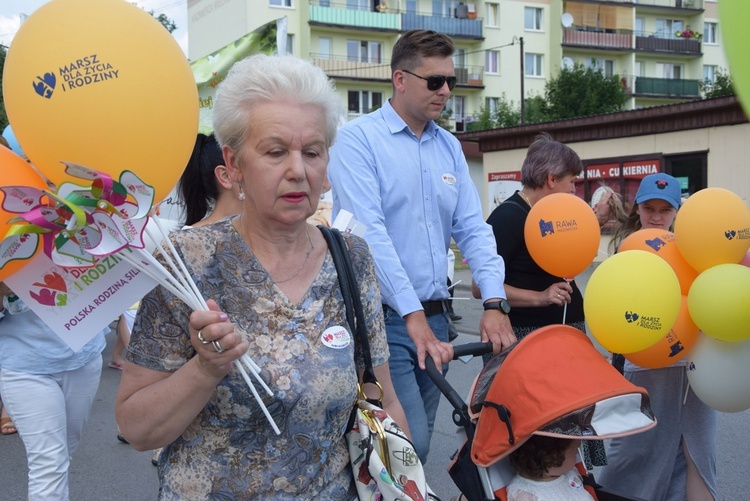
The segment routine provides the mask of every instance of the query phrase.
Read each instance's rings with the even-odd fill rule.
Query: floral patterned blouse
[[[159,463],[160,499],[222,499],[293,499],[348,500],[356,497],[344,432],[358,392],[353,343],[324,343],[321,335],[329,327],[344,326],[351,337],[337,275],[329,252],[317,276],[299,304],[290,303],[227,219],[211,225],[174,233],[170,236],[205,298],[214,298],[249,344],[248,355],[262,368],[262,377],[276,394],[271,398],[255,383],[282,434],[276,435],[236,367],[221,381],[207,405],[177,440],[165,448]],[[128,350],[128,360],[154,370],[174,372],[195,355],[188,333],[189,308],[161,286],[156,288],[142,300]],[[345,234],[358,283],[368,325],[373,366],[384,364],[388,357],[381,301],[372,257],[364,239]],[[361,356],[356,363],[362,368]]]

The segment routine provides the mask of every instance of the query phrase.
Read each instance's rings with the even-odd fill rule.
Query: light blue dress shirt
[[[111,330],[107,327],[95,336],[78,351],[74,352],[65,342],[46,325],[42,319],[31,310],[12,315],[5,311],[4,318],[0,319],[0,367],[13,371],[31,374],[52,374],[79,369],[96,357],[100,357],[106,346],[105,334]]]
[[[351,212],[356,220],[366,225],[365,239],[370,246],[374,257],[383,302],[394,309],[401,317],[422,308],[420,301],[447,299],[449,295],[446,284],[447,252],[452,236],[467,261],[485,300],[492,297],[506,298],[504,287],[504,264],[497,252],[492,230],[483,218],[479,196],[469,174],[468,167],[459,142],[453,135],[430,121],[420,139],[413,133],[388,101],[378,110],[349,123],[340,129],[330,155],[329,178],[333,187],[333,218],[342,209]]]

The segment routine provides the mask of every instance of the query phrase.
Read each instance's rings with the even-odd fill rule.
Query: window
[[[452,114],[452,118],[457,122],[464,122],[465,118],[464,109],[465,111],[465,98],[462,96],[451,95],[446,105],[445,110],[451,110]]]
[[[370,0],[346,0],[346,9],[351,10],[368,11],[373,9],[373,5],[371,4]]]
[[[376,108],[382,107],[383,95],[381,92],[359,91],[350,91],[348,93],[348,111],[353,114],[365,114]]]
[[[287,34],[286,41],[286,52],[289,56],[294,54],[293,50],[294,48],[294,35],[292,34]]]
[[[656,74],[662,78],[671,79],[681,79],[683,73],[682,69],[682,65],[678,64],[668,63],[656,63]]]
[[[584,63],[585,67],[594,69],[603,72],[604,76],[610,77],[614,75],[614,60],[607,60],[600,58],[585,58]]]
[[[645,36],[645,28],[644,30],[645,23],[644,18],[640,17],[636,17],[635,22],[635,35],[638,36]]]
[[[485,73],[490,74],[499,74],[499,52],[492,50],[485,50]]]
[[[269,5],[273,6],[292,7],[292,0],[269,0]]]
[[[641,61],[636,60],[635,65],[635,76],[640,77],[646,76],[645,75],[645,64]]]
[[[321,59],[332,59],[332,47],[333,43],[331,37],[320,37],[318,40],[318,57]]]
[[[704,22],[704,43],[709,44],[718,44],[717,29],[717,23],[711,22]]]
[[[452,57],[453,57],[454,65],[456,69],[463,68],[467,68],[466,59],[466,48],[456,48],[454,53]]]
[[[489,116],[493,116],[497,113],[499,106],[499,98],[495,97],[486,97],[485,100],[485,107],[491,115]]]
[[[417,11],[417,1],[415,0],[406,0],[406,12],[409,13],[416,13]]]
[[[440,17],[453,17],[452,2],[451,0],[432,0],[432,15]]]
[[[716,77],[718,70],[718,66],[714,65],[703,65],[703,80],[708,83],[712,85],[716,82]]]
[[[656,19],[656,24],[657,30],[656,35],[660,38],[676,38],[676,33],[684,31],[683,23],[681,20],[661,19]]]
[[[526,30],[535,31],[542,31],[542,8],[526,7],[524,8],[525,26],[524,26]]]
[[[358,62],[382,63],[382,56],[383,50],[382,43],[378,42],[357,40],[347,40],[347,61]]]
[[[543,56],[542,54],[526,53],[525,56],[525,76],[531,76],[542,77],[542,60]]]
[[[499,4],[495,3],[486,3],[485,6],[486,13],[486,17],[485,21],[487,27],[498,27],[499,17]]]

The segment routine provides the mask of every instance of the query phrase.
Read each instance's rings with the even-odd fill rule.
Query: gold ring
[[[199,340],[202,344],[208,344],[211,342],[202,337],[202,330],[199,330],[197,336]]]
[[[217,352],[218,353],[222,353],[225,351],[221,345],[220,345],[219,341],[215,340],[211,342]]]

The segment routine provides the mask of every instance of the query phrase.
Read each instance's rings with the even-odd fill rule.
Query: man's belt
[[[428,316],[445,313],[443,311],[447,311],[446,300],[434,300],[432,301],[421,302],[425,315]]]

